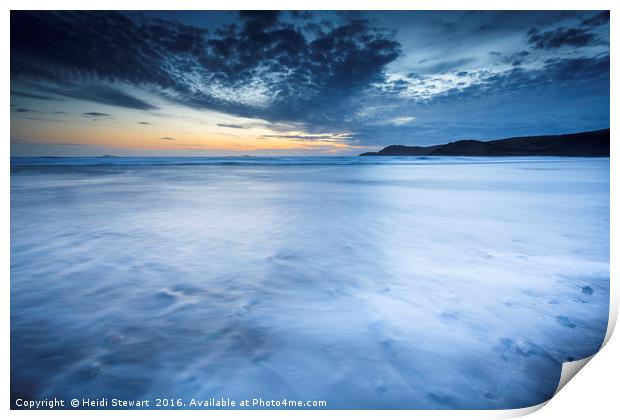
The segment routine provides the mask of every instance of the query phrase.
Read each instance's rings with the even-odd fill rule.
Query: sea
[[[556,390],[563,362],[589,357],[600,348],[606,333],[609,309],[610,162],[608,158],[340,157],[246,157],[216,158],[11,158],[10,284],[11,401],[55,398],[151,400],[151,408],[186,408],[191,399],[302,401],[301,408],[354,409],[501,409],[526,407],[546,401]],[[153,407],[157,399],[181,400],[182,406]],[[325,401],[324,407],[311,407],[312,401]]]

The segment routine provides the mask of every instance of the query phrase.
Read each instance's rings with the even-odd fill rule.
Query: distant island
[[[610,128],[601,130],[559,135],[548,135],[510,138],[490,141],[466,140],[455,141],[450,143],[424,147],[418,146],[390,145],[377,152],[366,152],[359,156],[561,156],[584,157],[610,157]]]

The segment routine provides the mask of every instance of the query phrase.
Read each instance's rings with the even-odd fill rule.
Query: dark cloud
[[[98,118],[99,117],[111,117],[111,115],[106,113],[96,112],[86,112],[82,114],[85,116]]]
[[[62,82],[81,80],[95,77],[103,81],[123,80],[135,83],[147,81],[169,86],[173,83],[168,74],[157,66],[153,68],[153,58],[159,53],[151,47],[145,38],[141,41],[137,36],[147,37],[151,35],[146,29],[138,27],[128,18],[120,13],[110,12],[51,12],[11,11],[11,78],[24,77]],[[162,48],[166,48],[168,44],[164,34],[162,34]]]
[[[507,55],[502,58],[503,63],[511,64],[513,66],[520,66],[525,62],[525,58],[530,55],[530,52],[523,50],[522,51],[512,54]]]
[[[56,98],[50,96],[19,91],[15,90],[11,90],[11,95],[28,98],[34,99],[45,100],[58,100],[60,99]]]
[[[160,137],[161,140],[168,140],[172,141],[176,139],[172,137]]]
[[[334,137],[330,135],[264,135],[260,137],[265,139],[274,138],[281,139],[298,140],[330,140]]]
[[[473,62],[475,58],[469,57],[467,58],[463,58],[451,60],[447,60],[441,61],[429,67],[428,71],[432,73],[443,73],[455,70],[467,65]]]
[[[16,112],[21,113],[34,112],[33,110],[26,108],[16,108],[15,110]]]
[[[587,30],[582,28],[563,28],[562,27],[541,33],[537,28],[532,28],[528,33],[528,42],[538,49],[553,49],[565,46],[574,47],[584,47],[593,44],[597,39],[596,35],[591,33]]]
[[[291,11],[290,12],[291,16],[296,19],[311,19],[312,17],[312,13],[308,11],[303,11],[293,10]]]
[[[58,120],[46,118],[36,117],[26,117],[24,118],[29,120],[44,121],[50,121],[57,122]]]
[[[197,18],[168,21],[150,14],[97,11],[67,12],[12,11],[11,16],[11,82],[16,91],[47,97],[70,98],[141,110],[155,110],[156,104],[171,102],[199,109],[211,109],[238,116],[263,119],[271,124],[315,134],[297,140],[325,140],[321,133],[354,132],[346,141],[353,144],[405,141],[413,133],[457,132],[470,124],[505,126],[518,117],[515,112],[504,116],[501,106],[481,111],[482,118],[451,111],[460,104],[488,104],[508,96],[511,104],[522,104],[538,94],[546,94],[545,109],[568,109],[565,91],[583,100],[581,111],[572,114],[578,122],[582,114],[608,116],[608,102],[594,102],[609,93],[609,55],[598,55],[607,39],[608,12],[480,12],[402,12],[403,16],[380,12],[343,13],[246,11],[231,19],[232,14],[214,16],[213,22],[232,22],[215,25],[206,18],[209,29],[189,25]],[[415,123],[406,128],[383,124],[402,115],[416,116]],[[40,107],[27,101],[30,97],[17,94],[20,106]],[[433,123],[425,123],[424,112],[441,114]],[[242,124],[219,124],[223,127],[242,129]],[[489,52],[488,40],[493,38],[495,52]],[[523,33],[529,51],[523,50]],[[527,121],[540,121],[529,114]],[[406,51],[406,60],[397,60]],[[519,122],[524,127],[535,123]],[[511,65],[509,72],[501,64]]]
[[[248,27],[252,31],[258,31],[275,25],[276,22],[280,13],[279,11],[274,11],[257,10],[253,11],[240,11],[239,14],[240,18],[246,21],[246,30]]]
[[[155,106],[112,86],[120,83],[138,86],[150,86],[167,99],[197,108],[208,108],[243,116],[264,118],[273,121],[295,120],[328,122],[344,112],[339,105],[384,76],[384,67],[398,57],[400,49],[392,34],[374,26],[366,19],[353,19],[319,24],[313,33],[280,19],[277,12],[240,12],[241,25],[231,25],[210,31],[170,21],[133,19],[121,13],[96,11],[80,12],[51,12],[11,11],[11,77],[15,80],[33,80],[61,86],[47,89],[50,93],[107,104],[147,110]],[[216,89],[241,90],[249,86],[269,93],[266,104],[258,105],[245,97],[220,94]]]
[[[142,100],[111,86],[97,85],[86,85],[78,88],[68,87],[58,87],[40,86],[39,89],[43,91],[67,97],[83,100],[91,101],[108,105],[116,106],[141,110],[152,110],[158,108]]]
[[[87,146],[89,145],[77,143],[67,143],[59,142],[47,143],[47,142],[43,144],[46,146]]]
[[[493,25],[489,24],[486,24],[486,23],[472,29],[471,32],[476,34],[481,33],[487,33],[492,32],[497,28]]]
[[[19,139],[11,139],[11,143],[16,144],[26,145],[27,144],[31,145],[52,146],[86,146],[88,145],[80,143],[58,142],[38,142],[29,140]]]
[[[453,89],[433,98],[433,102],[462,101],[477,97],[483,97],[503,94],[517,96],[525,90],[531,93],[554,90],[560,90],[570,86],[581,86],[583,82],[587,81],[593,85],[597,81],[608,82],[610,70],[610,58],[608,54],[596,57],[561,59],[549,59],[542,68],[537,70],[527,70],[520,67],[516,67],[503,73],[491,74],[482,73],[477,83],[463,89]]]
[[[390,91],[387,96],[379,96],[372,104],[378,115],[370,115],[369,120],[361,119],[350,126],[352,134],[347,143],[359,145],[416,144],[430,144],[466,138],[500,138],[508,132],[523,135],[544,132],[580,131],[585,125],[588,130],[608,126],[609,80],[610,67],[609,54],[599,56],[564,59],[549,59],[539,68],[516,67],[504,72],[477,71],[467,72],[471,80],[467,85],[458,86],[423,100],[414,99],[407,103],[396,104]],[[389,124],[391,118],[398,114],[416,116],[415,122],[407,128]],[[433,81],[415,80],[412,89],[424,91],[425,84]],[[384,114],[382,109],[392,109]]]
[[[549,60],[543,70],[536,73],[542,84],[546,76],[549,82],[553,81],[561,83],[565,82],[591,80],[608,79],[610,70],[610,56],[606,54],[601,56],[591,57],[585,57],[565,59],[553,59]]]
[[[582,26],[589,27],[595,27],[603,25],[609,23],[610,19],[610,11],[602,11],[589,18],[582,20]]]
[[[148,122],[141,121],[139,122],[138,123],[138,124],[143,125],[150,125],[150,123]]]
[[[227,128],[242,129],[246,129],[247,127],[242,125],[234,124],[217,124],[217,126]]]

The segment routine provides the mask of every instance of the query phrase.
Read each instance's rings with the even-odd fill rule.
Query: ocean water
[[[13,159],[11,163],[11,392],[13,398],[198,398],[325,400],[328,408],[449,409],[523,408],[549,399],[558,383],[562,363],[596,353],[606,332],[609,304],[609,158],[247,158],[53,158]]]

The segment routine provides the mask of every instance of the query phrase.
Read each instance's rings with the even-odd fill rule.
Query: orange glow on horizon
[[[163,120],[153,124],[143,125],[133,122],[102,119],[93,120],[79,119],[65,123],[57,121],[43,121],[36,124],[28,124],[27,120],[16,119],[11,121],[11,130],[12,138],[23,139],[42,145],[66,144],[116,148],[131,150],[175,151],[190,150],[219,151],[223,152],[286,151],[314,152],[333,154],[361,148],[346,143],[347,133],[310,134],[299,130],[282,132],[263,127],[252,127],[243,129],[223,128],[215,124],[207,126],[203,124],[171,122]]]

